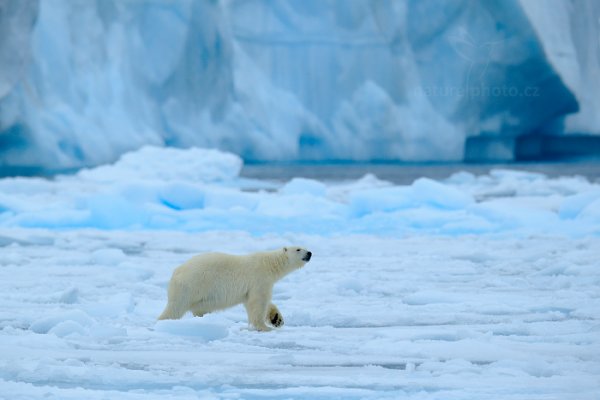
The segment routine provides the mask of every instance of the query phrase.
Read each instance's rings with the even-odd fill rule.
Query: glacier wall
[[[577,132],[600,133],[600,75],[600,1],[590,1],[552,0],[545,2],[528,1],[522,0],[522,6],[538,37],[544,38],[541,42],[545,53],[567,87],[577,98],[579,106],[579,112],[565,117],[566,133]]]
[[[327,0],[123,1],[111,0],[0,0],[0,170],[4,174],[47,173],[113,162],[120,154],[147,144],[181,147],[200,146],[231,151],[250,161],[339,160],[462,161],[466,138],[478,135],[511,137],[534,132],[555,134],[572,132],[600,133],[599,106],[600,65],[599,32],[600,4],[592,0],[551,0],[552,6],[532,0],[508,0],[501,2],[410,0]]]

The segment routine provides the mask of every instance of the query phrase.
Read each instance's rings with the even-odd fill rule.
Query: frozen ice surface
[[[0,398],[101,399],[175,398],[310,399],[596,399],[600,386],[600,314],[598,252],[600,237],[575,238],[541,234],[528,237],[406,235],[399,237],[341,235],[334,237],[300,234],[253,236],[244,232],[102,231],[92,229],[64,231],[2,227],[3,243],[0,254]],[[304,243],[315,255],[307,267],[290,275],[276,285],[273,298],[285,317],[285,326],[266,334],[250,329],[242,306],[200,318],[189,315],[178,321],[155,321],[166,301],[166,286],[173,268],[195,253],[212,250],[240,253],[291,244]],[[126,255],[111,265],[98,263],[98,250],[110,250]],[[64,293],[78,292],[71,302],[61,301]]]

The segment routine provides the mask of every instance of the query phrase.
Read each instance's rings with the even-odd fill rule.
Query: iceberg
[[[436,1],[300,1],[232,0],[217,2],[183,0],[159,2],[1,0],[0,12],[0,175],[49,174],[114,162],[122,154],[146,145],[186,148],[193,147],[214,148],[234,153],[246,161],[460,161],[468,157],[468,139],[480,137],[508,143],[501,150],[513,155],[515,138],[531,134],[600,133],[599,107],[600,61],[598,44],[600,7],[595,1],[553,0],[552,6],[529,0],[510,0],[502,2]]]

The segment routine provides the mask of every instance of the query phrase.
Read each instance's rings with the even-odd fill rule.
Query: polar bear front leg
[[[273,328],[268,327],[265,322],[267,314],[267,309],[270,303],[270,293],[261,293],[259,291],[249,293],[248,300],[244,303],[247,313],[249,322],[259,331],[269,331]]]
[[[279,327],[283,326],[284,322],[283,318],[281,313],[275,305],[271,303],[268,310],[268,321],[275,327]]]

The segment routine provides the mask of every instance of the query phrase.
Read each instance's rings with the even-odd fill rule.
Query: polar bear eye
[[[299,249],[295,250],[298,252],[301,250]]]

